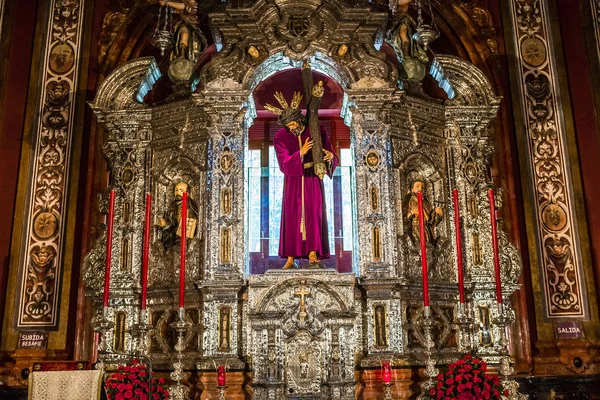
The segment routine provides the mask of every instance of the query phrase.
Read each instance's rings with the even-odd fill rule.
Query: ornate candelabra
[[[114,322],[108,319],[108,307],[104,306],[101,314],[97,314],[92,321],[92,326],[95,332],[99,332],[99,338],[97,350],[99,354],[104,354],[108,353],[108,349],[109,333],[114,327]],[[97,369],[102,370],[106,367],[102,359],[99,359],[95,367]]]
[[[461,347],[465,353],[473,353],[475,350],[474,335],[475,329],[475,320],[472,314],[472,308],[465,303],[460,303],[456,317],[455,323],[459,328],[460,335]]]
[[[501,376],[502,384],[505,390],[508,390],[508,399],[525,399],[528,398],[518,392],[518,383],[509,377],[514,371],[511,365],[511,359],[509,353],[509,341],[507,335],[507,328],[512,324],[513,320],[512,316],[509,312],[505,312],[504,308],[502,303],[498,303],[498,312],[497,316],[493,317],[493,323],[499,327],[500,333],[498,343],[499,347],[500,361],[499,373]]]
[[[425,370],[424,372],[427,380],[421,383],[421,395],[418,397],[421,399],[425,398],[430,388],[435,387],[434,379],[439,374],[439,370],[436,367],[436,363],[435,354],[433,349],[435,345],[432,335],[432,329],[436,326],[436,322],[431,316],[430,306],[424,306],[424,317],[418,324],[423,330],[423,344],[425,348],[425,353],[426,357],[425,364]]]
[[[148,322],[148,314],[146,309],[142,309],[140,313],[139,323],[134,326],[133,333],[135,336],[139,336],[139,344],[136,350],[136,353],[142,356],[148,356],[149,352],[149,348],[147,344],[148,333],[154,329]]]
[[[179,308],[179,319],[170,325],[177,333],[177,342],[174,349],[177,351],[176,360],[173,364],[173,371],[169,376],[177,383],[170,388],[170,392],[172,400],[186,400],[188,388],[181,384],[181,380],[185,378],[185,373],[183,369],[183,351],[185,348],[184,338],[186,332],[190,325],[185,319],[185,309],[182,307]]]

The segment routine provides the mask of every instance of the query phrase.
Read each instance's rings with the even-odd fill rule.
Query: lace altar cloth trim
[[[29,400],[85,400],[100,399],[102,384],[102,371],[91,370],[93,371],[60,371],[34,372],[30,375],[29,382]]]

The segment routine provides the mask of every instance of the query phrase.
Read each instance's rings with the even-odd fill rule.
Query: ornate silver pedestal
[[[190,324],[185,319],[185,308],[179,308],[179,316],[178,320],[172,323],[171,326],[177,333],[177,342],[175,346],[175,349],[177,353],[176,358],[176,362],[173,363],[173,371],[169,376],[177,383],[169,389],[171,395],[171,399],[176,400],[183,400],[187,399],[187,395],[189,388],[181,384],[181,380],[185,379],[185,373],[183,369],[183,358],[184,360],[183,350],[185,350],[185,346],[184,339],[186,331],[190,328]]]
[[[149,355],[148,338],[148,334],[153,330],[153,326],[148,323],[148,315],[147,310],[141,310],[140,314],[139,323],[133,327],[133,335],[138,337],[138,345],[136,351],[137,354],[147,357]]]
[[[384,383],[384,399],[387,400],[393,400],[392,393],[392,383]]]
[[[228,386],[224,385],[226,386],[217,386],[219,393],[219,400],[226,400],[225,391]]]
[[[473,353],[475,349],[474,340],[475,324],[475,320],[472,314],[472,307],[465,303],[459,304],[455,322],[458,327],[460,335],[460,350],[464,353]]]
[[[439,374],[439,370],[436,367],[436,361],[434,349],[435,345],[432,335],[432,329],[436,326],[436,322],[431,316],[431,311],[429,306],[424,306],[424,317],[418,322],[418,326],[423,329],[423,335],[426,359],[425,360],[425,369],[424,374],[428,379],[420,383],[421,391],[420,399],[426,398],[430,388],[434,387],[435,383],[434,379]]]
[[[354,298],[355,276],[351,274],[339,274],[335,270],[321,269],[299,269],[295,270],[270,270],[264,275],[250,277],[248,295],[249,311],[248,315],[249,327],[248,351],[252,358],[254,373],[254,399],[284,398],[283,393],[296,395],[300,398],[321,399],[330,398],[330,393],[339,393],[338,399],[354,399],[354,371],[355,351],[358,347],[358,314]]]
[[[114,326],[114,322],[108,319],[108,307],[103,307],[101,314],[97,314],[92,321],[92,326],[95,332],[99,332],[99,336],[98,349],[97,347],[98,354],[105,354],[111,349],[108,345]],[[99,356],[95,369],[103,370],[105,367],[104,361]]]
[[[523,395],[518,392],[518,383],[509,377],[514,373],[511,363],[512,361],[509,352],[509,342],[507,334],[507,329],[512,324],[514,320],[510,311],[506,312],[502,303],[498,303],[498,314],[493,319],[493,323],[499,327],[500,337],[498,343],[500,358],[499,375],[501,375],[501,381],[505,390],[508,390],[508,398],[518,400],[527,399],[527,396]]]

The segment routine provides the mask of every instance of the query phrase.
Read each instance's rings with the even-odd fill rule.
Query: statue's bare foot
[[[283,267],[283,269],[294,269],[296,264],[292,263],[287,262]]]
[[[292,269],[296,268],[295,262],[293,257],[288,257],[288,259],[286,263],[283,267],[283,269]]]
[[[310,251],[309,254],[308,258],[310,263],[318,263],[319,260],[318,260],[316,251]]]

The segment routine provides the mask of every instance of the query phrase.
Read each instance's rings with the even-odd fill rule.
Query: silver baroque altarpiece
[[[183,99],[151,107],[135,100],[138,91],[158,69],[153,58],[136,59],[113,72],[101,86],[92,107],[108,133],[104,149],[117,195],[111,276],[111,293],[108,316],[116,326],[105,335],[108,352],[105,361],[116,361],[141,347],[133,328],[140,323],[139,300],[145,192],[153,193],[153,227],[168,212],[175,184],[188,182],[190,195],[198,204],[197,231],[188,245],[188,258],[185,319],[191,324],[184,337],[184,369],[213,370],[216,362],[235,370],[252,369],[255,399],[304,398],[354,398],[356,368],[378,368],[385,359],[401,365],[423,365],[426,339],[420,325],[424,317],[419,249],[412,243],[402,203],[415,177],[425,182],[425,196],[443,209],[443,218],[436,227],[437,245],[428,247],[435,349],[439,362],[453,361],[458,354],[475,350],[494,364],[500,361],[504,325],[498,325],[487,192],[494,187],[487,175],[494,149],[490,125],[500,104],[487,79],[474,65],[452,56],[436,56],[457,96],[443,102],[412,91],[397,89],[398,71],[378,50],[388,16],[368,9],[345,9],[336,1],[259,1],[251,9],[232,9],[209,16],[215,37],[223,47],[200,72],[204,89]],[[353,273],[342,274],[332,270],[272,270],[262,275],[248,275],[247,261],[246,193],[245,166],[248,130],[256,113],[251,94],[258,84],[282,69],[298,68],[307,57],[313,68],[335,80],[346,92],[341,115],[350,127],[353,158],[353,185],[355,227]],[[147,340],[147,353],[159,367],[168,368],[175,355],[176,336],[169,324],[177,318],[178,249],[165,249],[159,229],[152,230],[148,305],[151,330]],[[451,191],[459,190],[468,306],[466,311],[474,319],[473,329],[462,329],[460,325]],[[521,268],[517,251],[500,230],[502,276],[506,316],[511,316],[510,295],[516,290]],[[85,259],[84,275],[89,295],[95,299],[100,314],[106,238],[104,233]],[[290,20],[300,20],[307,30],[302,36],[290,34]],[[246,50],[251,44],[260,50],[260,61],[249,59]],[[108,190],[101,194],[100,209],[107,212]],[[342,58],[334,51],[344,43],[351,49]],[[501,207],[502,193],[497,190],[496,202]]]

